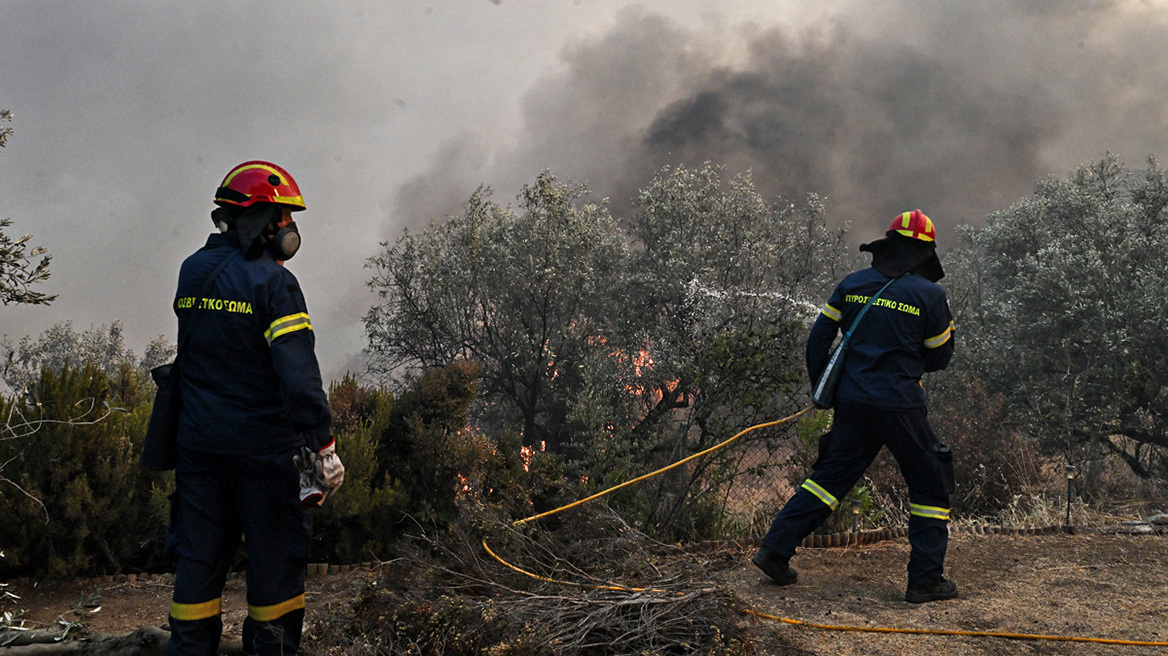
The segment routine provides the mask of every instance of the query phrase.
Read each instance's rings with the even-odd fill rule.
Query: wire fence
[[[717,515],[713,526],[704,525],[701,529],[703,539],[730,540],[759,537],[765,534],[777,513],[810,474],[817,453],[819,432],[828,428],[829,420],[824,416],[807,415],[809,430],[802,431],[807,437],[799,437],[789,424],[777,435],[750,434],[728,448],[719,448],[707,458],[690,464],[688,477],[682,477],[688,506],[692,512],[712,512]],[[902,491],[885,479],[898,478],[894,462],[882,455],[870,470],[841,502],[840,507],[815,533],[827,533],[863,530],[893,525],[907,518]]]
[[[698,539],[732,540],[762,536],[769,527],[778,509],[791,497],[810,471],[815,455],[817,441],[796,436],[809,431],[791,431],[794,419],[804,418],[814,433],[825,421],[808,412],[807,408],[785,418],[752,426],[721,442],[664,466],[567,505],[558,512],[620,490],[615,502],[623,511],[641,515],[645,528],[656,529],[665,536]],[[528,519],[537,519],[552,513],[547,512]],[[837,522],[825,526],[836,531]]]
[[[723,480],[719,486],[720,498],[716,503],[720,516],[713,539],[739,539],[763,535],[769,527],[777,511],[794,493],[796,488],[790,480],[799,468],[793,461],[797,450],[787,443],[777,447],[762,439],[748,441],[722,456]]]

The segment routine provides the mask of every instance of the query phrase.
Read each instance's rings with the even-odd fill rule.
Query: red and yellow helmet
[[[895,217],[888,231],[887,236],[897,233],[906,237],[931,243],[935,241],[936,236],[933,222],[918,209],[910,212],[905,212]]]
[[[265,161],[248,161],[233,168],[223,180],[215,195],[215,203],[222,206],[231,205],[247,207],[259,202],[267,202],[283,205],[295,212],[306,209],[301,193],[296,182],[283,168]]]

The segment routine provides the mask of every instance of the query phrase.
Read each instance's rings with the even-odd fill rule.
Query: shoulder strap
[[[890,285],[899,278],[892,278],[879,289],[876,293],[872,295],[856,317],[845,335],[843,339],[846,340],[850,338],[860,321],[871,306]]]
[[[201,304],[202,299],[207,297],[213,283],[219,274],[225,267],[231,256],[229,251],[222,259],[204,282],[200,290],[198,297],[192,306],[192,310],[196,310]],[[191,334],[193,327],[201,313],[193,313],[190,320],[187,331],[177,348],[176,355],[176,361],[180,357]]]

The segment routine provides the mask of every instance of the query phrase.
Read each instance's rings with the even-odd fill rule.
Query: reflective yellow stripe
[[[282,335],[295,331],[304,329],[313,330],[308,313],[299,313],[279,318],[271,323],[269,329],[265,331],[264,335],[269,344]]]
[[[837,322],[841,321],[842,315],[840,311],[829,305],[825,305],[822,310],[822,313],[829,318]]]
[[[288,178],[280,171],[270,166],[259,164],[252,164],[248,166],[243,166],[231,172],[221,185],[224,187],[229,187],[232,180],[242,172],[254,169],[259,169],[275,175],[279,178],[280,184],[286,186],[290,184]],[[303,208],[305,204],[302,196],[272,196],[272,202],[275,203],[295,205]]]
[[[946,508],[928,506],[910,503],[910,515],[914,515],[922,517],[931,518],[948,521],[950,517],[950,509]]]
[[[233,179],[242,172],[254,169],[258,169],[266,171],[277,176],[280,180],[282,184],[287,184],[287,181],[282,173],[273,167],[257,163],[246,166],[242,166],[231,172],[227,178],[223,182],[222,187],[228,187]]]
[[[952,320],[944,332],[937,336],[925,340],[924,345],[925,347],[930,349],[939,347],[946,343],[951,338],[954,328]]]
[[[832,495],[819,485],[810,479],[807,479],[801,487],[816,496],[827,505],[833,511],[838,508],[839,504],[838,500]]]
[[[171,601],[170,616],[177,620],[187,620],[189,621],[205,619],[219,615],[221,611],[222,598],[218,598],[204,602],[192,604],[186,604]]]
[[[303,593],[298,596],[278,604],[267,606],[260,606],[248,605],[248,616],[255,621],[268,622],[275,620],[290,612],[305,608],[305,597]]]

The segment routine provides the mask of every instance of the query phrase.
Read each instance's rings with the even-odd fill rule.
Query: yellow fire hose
[[[755,430],[780,425],[792,421],[812,409],[810,406],[794,414],[782,419],[756,425],[742,431],[721,443],[700,452],[694,454],[665,467],[617,485],[585,498],[555,509],[516,521],[512,524],[516,526],[532,521],[556,514],[591,501],[615,491],[661,474],[703,456],[716,451],[734,442],[744,435]]]
[[[744,609],[746,614],[788,624],[835,631],[957,636],[1072,642],[1138,646],[1168,646],[1168,642],[1126,640],[1102,638],[982,631],[845,626],[822,624],[773,615],[750,609]],[[626,487],[664,473],[702,456],[712,453],[733,443],[749,432],[790,422],[810,411],[810,406],[794,414],[779,420],[758,424],[742,431],[722,442],[657,470],[611,487],[592,495],[549,511],[514,521],[512,525],[517,526],[559,513],[591,501]],[[493,551],[484,536],[482,546],[489,555],[504,566],[516,572],[535,579],[571,587],[634,593],[660,590],[612,585],[587,584],[553,579],[530,572],[508,562]]]

